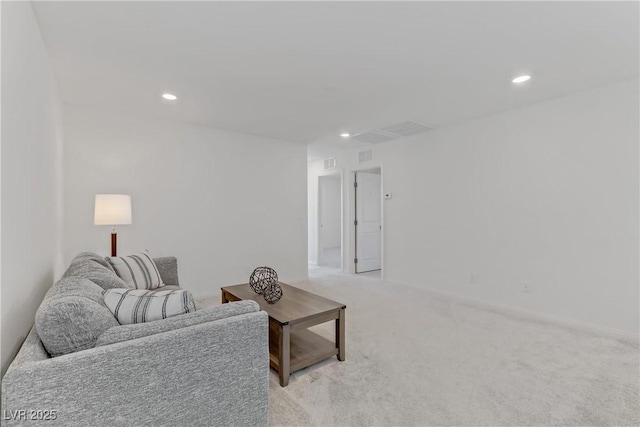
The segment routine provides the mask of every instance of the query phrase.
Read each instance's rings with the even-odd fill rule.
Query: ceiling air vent
[[[324,160],[324,169],[326,170],[331,169],[335,169],[336,167],[336,158],[330,158]]]
[[[358,141],[372,144],[381,143],[397,139],[416,135],[433,129],[433,127],[429,125],[415,121],[407,120],[408,121],[401,122],[378,129],[365,131],[353,136],[350,138]]]
[[[434,128],[428,125],[413,121],[405,121],[400,123],[388,126],[381,129],[383,132],[395,135],[399,137],[406,137],[414,135],[428,131]]]
[[[359,154],[359,161],[360,163],[372,160],[372,150],[366,150],[364,151],[360,151]]]
[[[371,130],[373,131],[368,131],[357,134],[351,137],[352,139],[363,142],[375,144],[376,143],[380,143],[390,141],[397,138],[395,136],[391,135],[381,132]]]

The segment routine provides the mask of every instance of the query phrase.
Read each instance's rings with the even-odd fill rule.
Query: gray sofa
[[[41,306],[56,303],[58,307],[71,303],[86,307],[88,331],[82,330],[76,344],[87,348],[51,358],[39,336],[37,327],[51,320],[45,316],[38,319],[2,380],[3,425],[42,424],[72,426],[156,425],[187,426],[218,425],[268,425],[268,387],[269,365],[268,340],[268,317],[253,300],[226,304],[158,321],[129,325],[114,324],[104,313],[107,308],[99,299],[103,288],[119,283],[101,267],[100,256],[84,252],[76,257],[62,279],[52,286]],[[170,257],[155,259],[163,281],[171,289],[178,288],[177,260]]]

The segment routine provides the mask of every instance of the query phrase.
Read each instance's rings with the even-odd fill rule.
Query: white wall
[[[61,201],[62,196],[61,175],[62,132],[61,109],[56,86],[45,47],[30,2],[1,2],[2,14],[2,94],[1,221],[2,234],[1,238],[2,346],[2,370],[3,374],[34,323],[34,315],[46,291],[50,287],[62,268],[58,257],[61,245]]]
[[[341,225],[342,213],[341,200],[342,198],[340,176],[334,175],[320,177],[320,194],[321,216],[320,220],[322,229],[321,245],[323,249],[332,248],[337,248],[341,246]]]
[[[500,304],[534,310],[570,320],[637,334],[639,325],[639,253],[638,249],[639,191],[639,85],[637,79],[499,114],[376,147],[374,157],[383,162],[384,192],[393,192],[393,199],[384,201],[385,277],[392,282],[402,282]],[[528,293],[522,291],[526,282],[531,285]]]
[[[358,151],[366,148],[336,151],[326,156],[338,158],[338,172],[344,176],[343,194],[345,234],[343,238],[345,270],[352,271],[352,239],[353,190],[350,184],[352,171],[382,166],[383,191],[393,193],[393,199],[383,201],[383,278],[389,282],[404,283],[509,307],[531,310],[571,322],[638,335],[639,322],[639,146],[639,81],[635,79],[463,123],[402,140],[373,146],[373,161],[358,163]],[[317,179],[324,174],[321,161],[310,161],[309,166],[309,260],[317,260],[316,221]]]
[[[133,224],[118,227],[119,255],[149,248],[153,256],[174,255],[178,257],[181,284],[197,295],[217,295],[221,286],[246,282],[255,267],[265,265],[273,267],[284,282],[307,278],[306,203],[306,146],[192,125],[133,117],[76,107],[65,106],[65,184],[66,218],[65,261],[69,262],[79,251],[90,250],[108,256],[110,227],[93,225],[93,200],[96,193],[123,193],[132,195]]]

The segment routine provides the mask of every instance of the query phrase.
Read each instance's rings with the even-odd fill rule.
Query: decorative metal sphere
[[[276,282],[267,286],[263,291],[263,296],[266,302],[270,304],[273,304],[280,300],[283,295],[283,291],[280,285]]]
[[[264,266],[262,267],[257,267],[253,272],[250,277],[249,282],[251,289],[258,294],[263,294],[264,290],[270,285],[278,283],[278,276],[275,270],[269,267]]]

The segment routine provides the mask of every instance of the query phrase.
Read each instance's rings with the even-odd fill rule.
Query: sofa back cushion
[[[160,273],[161,279],[165,286],[180,286],[179,281],[178,274],[177,257],[159,257],[153,259]]]
[[[38,335],[49,354],[54,357],[94,347],[97,339],[104,331],[119,324],[109,309],[105,306],[102,294],[103,290],[100,286],[85,278],[69,276],[63,278],[52,286],[36,313],[35,324]]]
[[[63,277],[78,277],[90,280],[99,286],[103,289],[117,288],[121,288],[129,286],[122,279],[117,276],[113,269],[105,259],[95,253],[87,252],[83,252],[76,256],[72,261],[69,267],[66,271]]]

